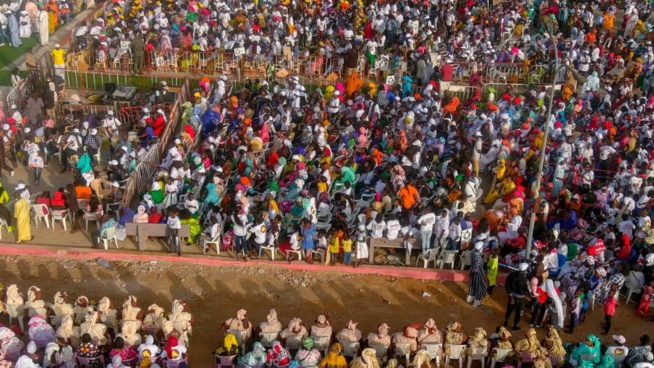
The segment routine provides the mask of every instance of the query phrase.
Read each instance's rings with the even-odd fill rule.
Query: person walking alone
[[[485,278],[484,264],[481,252],[485,244],[481,241],[477,241],[474,246],[474,249],[471,254],[470,283],[470,287],[468,292],[467,303],[473,303],[473,307],[481,307],[482,305],[481,301],[488,295],[487,291],[488,287]]]

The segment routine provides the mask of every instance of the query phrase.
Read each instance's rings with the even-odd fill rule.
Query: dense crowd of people
[[[187,366],[187,351],[194,322],[187,303],[182,300],[174,300],[170,312],[165,313],[164,309],[156,304],[151,305],[146,309],[139,308],[137,296],[129,295],[117,309],[107,296],[96,302],[81,294],[72,304],[66,292],[55,292],[52,304],[43,300],[40,287],[32,286],[27,290],[27,297],[13,284],[2,290],[4,296],[0,311],[9,316],[10,327],[0,326],[0,366],[20,368],[53,367],[123,368],[129,367],[155,368],[168,366],[169,362],[179,363],[179,367]]]

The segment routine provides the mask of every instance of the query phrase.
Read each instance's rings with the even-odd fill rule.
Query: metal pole
[[[550,121],[552,113],[556,82],[559,69],[559,62],[557,46],[557,39],[553,37],[553,46],[555,58],[555,65],[553,79],[550,92],[550,97],[545,124],[544,137],[541,149],[535,187],[534,200],[539,196],[543,170],[550,131]],[[526,246],[525,259],[529,260],[533,239],[533,234],[536,218],[536,209],[532,207],[528,230]]]

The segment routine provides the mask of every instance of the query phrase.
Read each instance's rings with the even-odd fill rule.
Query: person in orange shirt
[[[615,15],[611,14],[607,11],[606,11],[603,16],[603,28],[606,30],[612,30],[614,26],[615,19]]]
[[[78,183],[78,184],[75,188],[76,195],[77,199],[81,199],[90,200],[92,192],[91,188],[82,184],[83,183]]]
[[[348,97],[351,98],[357,93],[359,92],[361,88],[364,84],[363,80],[359,78],[358,73],[357,71],[353,71],[351,75],[345,80],[345,86],[346,92]]]
[[[408,213],[416,204],[420,202],[420,198],[419,194],[417,190],[411,183],[408,183],[399,190],[398,195],[401,204],[404,210]]]
[[[590,32],[589,31],[585,37],[586,44],[587,43],[593,46],[596,42],[597,38],[597,31],[594,27]]]

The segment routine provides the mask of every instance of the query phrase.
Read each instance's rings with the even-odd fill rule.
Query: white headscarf
[[[25,190],[23,190],[20,194],[20,198],[23,199],[24,199],[29,201],[30,197],[30,195],[29,191]]]
[[[545,290],[550,298],[553,300],[555,307],[557,311],[557,321],[555,321],[555,327],[559,328],[563,328],[564,322],[563,317],[564,317],[563,313],[562,304],[560,299],[556,291],[553,281],[549,278],[545,283]]]

